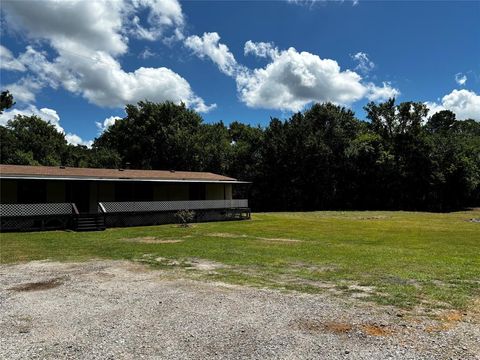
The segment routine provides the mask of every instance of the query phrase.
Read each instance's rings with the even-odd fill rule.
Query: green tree
[[[0,93],[0,114],[2,114],[4,110],[11,108],[15,103],[13,99],[13,95],[7,90]]]
[[[222,122],[211,124],[202,124],[199,128],[198,132],[194,135],[196,147],[196,160],[198,170],[227,174],[229,171],[229,164],[231,160],[231,144],[228,130]]]
[[[36,116],[28,116],[18,115],[13,119],[8,121],[6,127],[2,129],[2,144],[5,140],[6,145],[2,145],[2,162],[8,164],[43,165],[61,165],[62,156],[67,146],[64,134],[57,131],[54,125],[44,121],[40,118]]]
[[[95,140],[93,149],[108,149],[117,152],[124,163],[130,163],[133,168],[146,169],[169,169],[196,170],[201,167],[196,151],[197,133],[200,129],[202,118],[192,110],[186,108],[184,104],[178,105],[168,102],[158,104],[147,101],[142,101],[135,105],[126,105],[126,111],[127,115],[123,120],[117,121],[104,132],[100,137]]]

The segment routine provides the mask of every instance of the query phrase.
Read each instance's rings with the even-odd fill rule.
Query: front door
[[[69,190],[71,202],[75,203],[79,212],[82,213],[89,213],[90,191],[90,183],[83,181],[72,181],[68,183],[70,188]]]

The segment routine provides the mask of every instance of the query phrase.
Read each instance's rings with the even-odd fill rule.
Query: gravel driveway
[[[93,261],[85,263],[30,262],[25,264],[0,266],[0,359],[53,358],[106,359],[225,359],[449,359],[480,359],[480,322],[477,313],[446,312],[435,317],[403,312],[391,307],[381,307],[354,299],[337,298],[330,295],[312,295],[196,281],[172,277],[168,270],[151,270],[137,264],[121,261]]]

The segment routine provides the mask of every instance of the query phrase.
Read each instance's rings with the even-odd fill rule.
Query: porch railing
[[[175,201],[153,201],[131,202],[103,202],[99,203],[103,208],[106,213],[137,212],[168,211],[185,210],[183,209],[195,210],[218,209],[243,208],[248,208],[248,199],[234,199],[230,200],[197,200]]]
[[[131,202],[102,202],[98,203],[98,212],[102,214],[111,213],[140,212],[169,211],[174,211],[186,209],[193,210],[219,209],[248,208],[248,199],[233,199],[231,200],[197,200],[175,201],[153,201]],[[78,215],[79,211],[74,203],[39,203],[35,204],[0,204],[0,217],[6,217],[65,215]]]
[[[36,216],[63,215],[71,215],[74,210],[74,204],[70,203],[38,203],[34,204],[0,204],[0,217]]]

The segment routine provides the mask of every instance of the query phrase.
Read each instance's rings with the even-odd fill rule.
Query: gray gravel
[[[94,261],[85,263],[32,262],[25,264],[0,266],[0,359],[52,358],[103,359],[330,359],[480,359],[480,328],[478,314],[445,313],[443,319],[402,312],[392,307],[381,307],[354,299],[337,298],[330,295],[312,295],[196,281],[172,277],[172,272],[167,270],[150,270],[134,263],[115,261]]]

